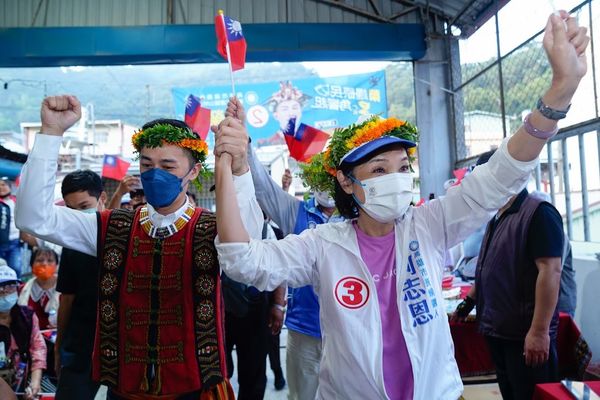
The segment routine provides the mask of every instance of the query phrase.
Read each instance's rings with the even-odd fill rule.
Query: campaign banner
[[[265,143],[266,139],[274,137],[276,133],[285,131],[291,118],[295,118],[295,125],[305,124],[330,133],[336,128],[343,127],[363,120],[376,113],[387,118],[387,105],[384,70],[373,73],[323,78],[319,77],[280,81],[236,85],[236,94],[246,109],[248,131],[256,144]],[[217,124],[223,119],[228,100],[232,95],[230,86],[197,86],[172,88],[176,114],[178,119],[184,119],[186,100],[190,94],[200,98],[201,106],[211,109],[211,124]],[[213,142],[211,133],[209,140],[209,146]]]

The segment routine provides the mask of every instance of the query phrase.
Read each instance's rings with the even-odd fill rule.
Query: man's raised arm
[[[81,118],[81,104],[75,96],[64,95],[44,98],[41,108],[42,130],[36,136],[35,143],[21,172],[21,182],[17,192],[17,199],[15,211],[15,222],[18,228],[37,237],[93,256],[97,256],[97,216],[54,205],[54,197],[59,150],[61,145],[63,133]]]

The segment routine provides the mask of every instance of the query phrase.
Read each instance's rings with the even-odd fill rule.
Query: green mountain
[[[136,126],[154,118],[174,116],[174,107],[170,88],[178,86],[229,85],[229,72],[226,63],[216,64],[191,64],[136,66],[0,69],[0,131],[20,131],[19,122],[39,121],[39,106],[45,94],[76,93],[84,105],[91,102],[95,105],[96,119],[120,119]],[[532,107],[531,100],[549,84],[551,71],[539,43],[533,43],[516,51],[503,61],[506,112],[510,115],[517,115],[523,110]],[[394,63],[386,68],[386,84],[389,115],[415,122],[415,108],[413,70],[411,63]],[[492,68],[464,88],[465,111],[476,110],[500,113],[500,94],[497,68]],[[316,76],[315,72],[298,63],[248,64],[244,70],[235,73],[238,84],[294,79]],[[490,63],[463,64],[463,81],[476,74]]]
[[[0,69],[0,131],[20,131],[19,122],[39,121],[39,110],[40,104],[45,95],[75,93],[83,104],[94,102],[96,119],[121,119],[133,125],[140,125],[153,118],[174,116],[174,106],[170,89],[177,86],[220,85],[228,85],[230,81],[227,64],[182,64],[175,65],[88,67],[9,69]],[[302,78],[314,76],[314,72],[307,69],[299,63],[271,63],[267,64],[249,64],[246,69],[236,73],[236,82],[240,84],[267,81]],[[8,83],[7,88],[3,88],[4,81]]]

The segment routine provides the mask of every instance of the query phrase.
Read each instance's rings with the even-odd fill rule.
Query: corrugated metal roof
[[[464,32],[469,32],[478,27],[490,9],[503,6],[508,0],[495,1],[491,0],[0,0],[0,27],[60,27],[83,26],[131,26],[169,24],[212,24],[217,9],[224,9],[227,14],[237,18],[243,23],[346,23],[391,22],[409,23],[422,22],[423,17],[440,18],[445,21],[452,21]]]
[[[440,13],[447,17],[450,23],[460,28],[464,36],[469,36],[491,17],[498,10],[508,3],[511,0],[469,0],[465,1],[459,0],[415,0],[414,2],[424,7]],[[395,0],[401,2],[405,2],[400,0]]]

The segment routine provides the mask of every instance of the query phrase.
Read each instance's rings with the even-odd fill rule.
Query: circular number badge
[[[344,277],[336,284],[335,291],[335,296],[337,301],[343,306],[350,309],[356,309],[365,305],[368,301],[370,292],[366,282],[356,277]]]

